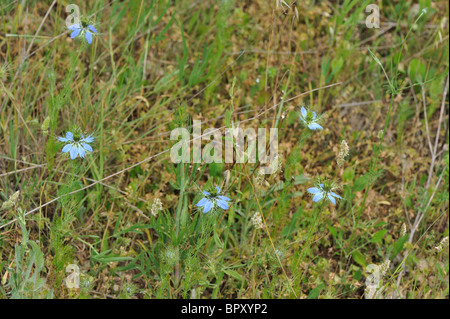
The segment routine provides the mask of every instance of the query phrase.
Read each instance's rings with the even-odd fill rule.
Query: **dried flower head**
[[[448,247],[449,241],[449,236],[448,236],[444,238],[443,238],[439,244],[439,245],[435,247],[435,249],[438,253],[442,251]]]
[[[383,138],[383,133],[384,135],[383,130],[379,130],[377,134],[378,139],[382,140],[381,139]]]
[[[2,204],[1,209],[8,209],[16,205],[20,192],[21,191],[17,191],[9,197],[9,199]]]
[[[390,260],[388,259],[386,259],[385,262],[380,265],[379,269],[382,276],[384,276],[389,269],[390,265]]]
[[[265,174],[264,174],[263,170],[259,170],[255,177],[254,178],[255,183],[259,186],[262,186],[264,182],[265,178]]]
[[[280,155],[276,155],[272,160],[270,163],[271,172],[275,173],[279,171],[282,172],[283,161],[283,157]]]
[[[1,64],[0,65],[0,82],[4,82],[9,74],[11,67],[9,63],[5,62]]]
[[[345,161],[345,157],[347,157],[349,153],[349,147],[346,141],[344,140],[342,140],[340,147],[339,153],[337,157],[337,163],[340,168],[344,163]]]
[[[253,215],[251,219],[252,223],[256,229],[262,229],[264,227],[261,215],[260,213],[256,211]]]
[[[160,199],[158,198],[156,198],[154,202],[152,204],[151,210],[151,214],[155,217],[157,217],[158,213],[158,212],[162,210],[162,203]]]
[[[400,235],[402,237],[406,234],[407,230],[406,225],[407,224],[403,223],[401,228]]]

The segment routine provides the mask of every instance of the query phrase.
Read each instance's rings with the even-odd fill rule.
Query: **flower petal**
[[[315,194],[322,191],[320,190],[316,187],[312,187],[312,188],[307,189],[308,192],[312,194]]]
[[[217,195],[218,193],[219,195],[221,188],[218,186],[216,186]]]
[[[74,25],[70,25],[68,28],[72,30],[76,29],[80,29],[80,25],[78,24],[72,24]]]
[[[205,205],[203,211],[203,213],[206,213],[210,211],[213,206],[213,203],[210,201],[208,201]]]
[[[305,108],[303,106],[301,109],[301,113],[305,119],[307,116],[307,112]]]
[[[72,146],[72,144],[68,144],[64,146],[62,150],[63,153],[65,153],[71,150]]]
[[[202,198],[196,205],[197,207],[201,207],[206,205],[205,204],[209,201],[208,200],[207,198]]]
[[[64,137],[58,137],[57,139],[62,142],[69,142],[70,140]]]
[[[231,201],[231,199],[225,196],[223,196],[219,195],[218,197],[222,200],[227,201]]]
[[[82,142],[89,143],[93,142],[94,141],[94,137],[93,137],[90,135],[88,136],[87,137],[82,139]]]
[[[85,37],[88,43],[91,44],[92,42],[92,33],[88,31],[85,31]]]
[[[72,132],[68,131],[66,134],[66,138],[70,140],[73,140],[73,136]]]
[[[82,146],[86,151],[93,152],[93,150],[91,146],[89,144],[83,143]]]
[[[307,126],[312,130],[316,130],[317,129],[322,130],[323,128],[323,127],[316,123],[312,123]]]
[[[78,146],[78,152],[81,158],[84,158],[86,154],[86,153],[83,147],[82,146]]]
[[[316,112],[313,111],[312,114],[313,112],[313,118],[314,120],[317,116]]]
[[[82,29],[74,29],[74,30],[71,34],[70,36],[72,39],[76,37],[80,34],[81,30]]]
[[[94,26],[92,25],[88,25],[88,27],[92,32],[97,33],[98,33]]]
[[[322,192],[318,192],[318,194],[317,192],[313,198],[313,201],[316,202],[320,201],[323,197],[323,193]]]
[[[205,191],[203,191],[204,195],[210,196],[209,195],[211,194],[209,192]]]
[[[218,201],[216,202],[218,206],[225,210],[227,210],[229,207],[228,203],[226,201],[219,199],[220,200],[216,200]]]
[[[330,194],[327,195],[329,200],[335,205],[336,205],[336,202],[334,197]]]
[[[333,192],[330,192],[331,195],[340,199],[342,199],[342,197]]]
[[[324,184],[322,183],[323,184],[319,184],[321,188],[324,188]]]
[[[70,156],[73,161],[78,155],[78,147],[74,146],[73,146],[70,151]]]

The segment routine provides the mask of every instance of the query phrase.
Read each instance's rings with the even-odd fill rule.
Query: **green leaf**
[[[322,284],[315,287],[315,288],[311,290],[308,296],[308,299],[317,299],[320,294],[321,290],[322,291],[324,287]]]
[[[387,222],[382,221],[373,226],[374,227],[381,227],[388,224],[387,223]]]
[[[372,237],[370,241],[370,242],[375,243],[377,243],[381,241],[387,232],[388,231],[384,229],[382,230],[381,230],[375,233]]]
[[[391,257],[391,261],[392,260],[403,250],[404,246],[408,239],[409,235],[407,234],[403,235],[405,236],[400,237],[394,245],[394,249],[393,253]]]
[[[369,179],[368,175],[364,175],[359,177],[358,177],[355,182],[353,186],[353,190],[356,192],[363,190],[365,188],[369,181]]]
[[[237,279],[238,280],[243,282],[244,280],[244,279],[240,274],[233,270],[229,269],[223,269],[223,272],[230,276],[231,276]]]
[[[311,179],[302,174],[299,175],[298,175],[294,177],[294,181],[293,184],[296,185],[305,183]]]
[[[364,256],[358,251],[354,251],[352,254],[352,256],[355,262],[364,267],[367,265]]]
[[[335,240],[337,237],[337,232],[335,228],[331,226],[328,226],[328,230],[329,229],[331,233]]]
[[[213,237],[216,244],[220,249],[223,249],[224,245],[220,239],[216,231],[214,231]]]
[[[224,164],[220,163],[217,163],[213,162],[209,164],[209,171],[211,176],[216,177],[222,177],[224,169]]]
[[[358,281],[360,281],[362,277],[362,273],[360,269],[359,268],[355,270],[353,274],[353,278]]]
[[[426,67],[424,63],[417,59],[413,59],[410,63],[409,65],[408,72],[409,76],[414,83],[421,83],[425,81],[426,75]]]
[[[355,171],[353,167],[349,167],[347,168],[346,168],[343,174],[342,180],[344,181],[342,182],[348,182],[353,180],[355,175]]]

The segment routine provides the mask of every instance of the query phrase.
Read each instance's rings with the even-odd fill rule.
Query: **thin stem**
[[[262,210],[258,197],[259,196],[255,196],[258,206],[262,219],[264,223],[265,229],[268,235],[268,237],[278,261],[286,278],[286,279],[291,290],[295,297],[296,298],[298,298],[292,286],[289,278],[282,264],[278,254],[275,247],[269,231]],[[256,194],[254,186],[249,176],[247,176],[247,177],[252,188],[254,193]]]

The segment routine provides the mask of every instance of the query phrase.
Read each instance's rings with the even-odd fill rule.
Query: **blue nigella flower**
[[[300,119],[305,126],[312,130],[317,130],[317,129],[321,130],[324,128],[316,122],[320,121],[318,116],[317,116],[316,112],[308,110],[307,110],[302,105],[299,115]]]
[[[87,152],[91,152],[93,151],[92,147],[88,143],[92,143],[95,137],[90,136],[84,137],[83,134],[77,134],[75,135],[69,131],[66,133],[66,137],[58,137],[59,141],[68,143],[63,147],[62,152],[65,153],[69,152],[70,156],[72,160],[79,156],[82,158],[84,158]]]
[[[88,43],[91,44],[92,42],[93,37],[93,33],[98,33],[94,26],[93,25],[83,21],[83,22],[78,23],[72,25],[68,27],[72,32],[70,36],[72,39],[79,36],[84,36]]]
[[[307,190],[309,193],[314,195],[313,200],[314,202],[318,202],[322,200],[322,199],[327,200],[327,199],[336,206],[336,198],[338,199],[342,199],[342,197],[333,192],[334,187],[325,187],[324,183],[319,183],[318,187],[314,187],[310,188]]]
[[[225,210],[229,209],[228,201],[232,200],[231,199],[227,197],[219,195],[221,190],[220,187],[216,186],[216,192],[212,194],[210,192],[204,191],[203,190],[203,194],[206,196],[200,200],[196,205],[198,207],[203,207],[203,213],[207,213],[217,205],[219,207]]]

